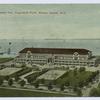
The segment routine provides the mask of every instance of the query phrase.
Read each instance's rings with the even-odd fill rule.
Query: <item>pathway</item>
[[[30,72],[25,74],[19,77],[22,79],[27,82],[25,83],[27,84],[28,83],[26,78],[25,77],[34,73],[39,72],[41,71],[32,71]]]

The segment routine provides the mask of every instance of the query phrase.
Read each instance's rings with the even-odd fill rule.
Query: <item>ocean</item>
[[[2,55],[0,55],[0,57],[14,57],[18,56],[18,52],[22,50],[24,48],[28,48],[28,47],[32,48],[30,47],[37,48],[74,48],[78,49],[79,48],[83,49],[87,49],[91,51],[92,51],[93,55],[100,55],[100,39],[43,39],[45,40],[41,39],[0,39],[0,53],[2,52],[6,52],[8,49],[9,47],[11,50],[11,54],[7,55],[9,54],[6,53]]]

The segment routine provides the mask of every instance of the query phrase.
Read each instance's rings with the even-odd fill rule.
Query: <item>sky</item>
[[[0,39],[23,39],[21,38],[28,39],[85,39],[100,38],[100,4],[0,4]],[[17,14],[19,12],[28,12],[28,14]],[[49,14],[49,12],[58,12],[58,14]],[[47,12],[47,14],[39,14],[39,12]],[[32,14],[29,12],[35,12],[38,14]],[[6,12],[6,14],[1,13],[3,12]],[[10,14],[7,12],[12,12],[13,14],[10,13]],[[60,14],[61,11],[64,14]],[[17,13],[15,13],[16,11]]]

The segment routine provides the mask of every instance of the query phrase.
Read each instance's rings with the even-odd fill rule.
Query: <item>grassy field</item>
[[[31,91],[18,90],[6,89],[0,88],[0,97],[76,97],[76,95],[72,95],[62,94],[48,93],[41,92]]]
[[[14,58],[0,58],[0,63],[2,63],[13,59]]]
[[[61,79],[61,77],[57,79],[57,83],[61,84],[59,85],[63,84],[68,80],[70,84],[70,86],[72,86],[76,85],[77,86],[80,81],[84,81],[83,82],[93,73],[89,71],[87,71],[80,73],[78,72],[80,71],[77,71],[77,75],[75,77],[73,74],[73,70],[71,70],[67,76]]]

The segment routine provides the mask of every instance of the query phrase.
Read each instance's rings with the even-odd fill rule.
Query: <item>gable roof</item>
[[[68,49],[54,48],[25,48],[18,53],[27,53],[27,51],[31,51],[31,53],[35,53],[46,54],[74,54],[76,52],[81,55],[85,55],[88,54],[89,50],[83,49]]]

